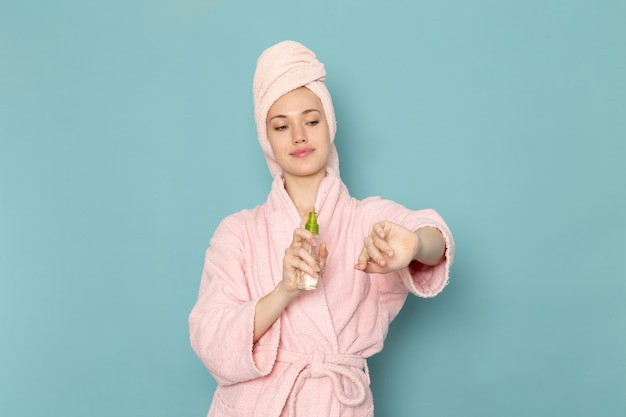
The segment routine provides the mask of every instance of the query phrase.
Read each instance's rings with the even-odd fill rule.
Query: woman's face
[[[301,87],[282,96],[273,104],[268,113],[266,122],[267,136],[274,154],[275,159],[282,169],[285,176],[306,177],[324,173],[328,157],[330,141],[328,125],[322,104],[317,96],[307,88]]]

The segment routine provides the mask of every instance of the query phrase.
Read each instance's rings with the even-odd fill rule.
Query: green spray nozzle
[[[308,217],[307,223],[305,225],[305,229],[309,231],[314,234],[319,234],[319,226],[317,222],[317,213],[315,212],[309,212]]]

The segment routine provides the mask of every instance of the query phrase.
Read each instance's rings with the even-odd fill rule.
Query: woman
[[[396,203],[376,197],[359,200],[352,198],[339,176],[338,156],[334,143],[336,127],[331,97],[324,83],[325,69],[312,52],[297,42],[285,41],[268,48],[259,58],[254,79],[255,118],[260,143],[274,180],[266,203],[251,210],[245,210],[225,218],[216,230],[208,248],[198,298],[189,319],[192,348],[219,383],[208,416],[304,416],[374,416],[366,358],[381,350],[389,324],[399,311],[409,292],[425,297],[435,296],[446,285],[454,250],[453,237],[441,217],[433,210],[412,211]],[[312,233],[303,228],[304,220],[311,209],[318,213],[321,243],[317,262],[304,248],[314,242]],[[299,290],[295,281],[302,272],[320,279],[314,291]]]

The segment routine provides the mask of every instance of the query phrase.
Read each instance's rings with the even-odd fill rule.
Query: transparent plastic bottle
[[[317,222],[317,213],[311,211],[308,216],[308,220],[304,228],[315,235],[316,246],[312,246],[307,243],[304,244],[304,248],[310,253],[317,262],[319,262],[319,255],[318,251],[319,243],[319,226]],[[312,290],[316,289],[318,279],[306,273],[303,272],[299,274],[297,285],[299,290]]]

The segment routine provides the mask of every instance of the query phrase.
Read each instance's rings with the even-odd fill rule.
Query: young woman
[[[198,299],[189,319],[192,348],[219,383],[208,416],[267,417],[292,416],[374,416],[366,358],[381,351],[389,324],[400,310],[409,292],[424,297],[436,296],[446,285],[454,250],[453,238],[444,221],[434,210],[410,210],[394,202],[376,197],[359,200],[352,198],[340,178],[337,152],[334,143],[336,127],[331,97],[324,83],[325,69],[312,52],[298,42],[285,41],[268,48],[258,59],[254,82],[255,117],[260,144],[274,179],[266,204],[225,217],[218,227],[207,250]],[[310,211],[317,212],[320,234],[319,256],[316,260],[305,248],[315,244],[314,235],[303,227]],[[316,289],[309,291],[298,289],[297,280],[304,273],[319,279]]]

